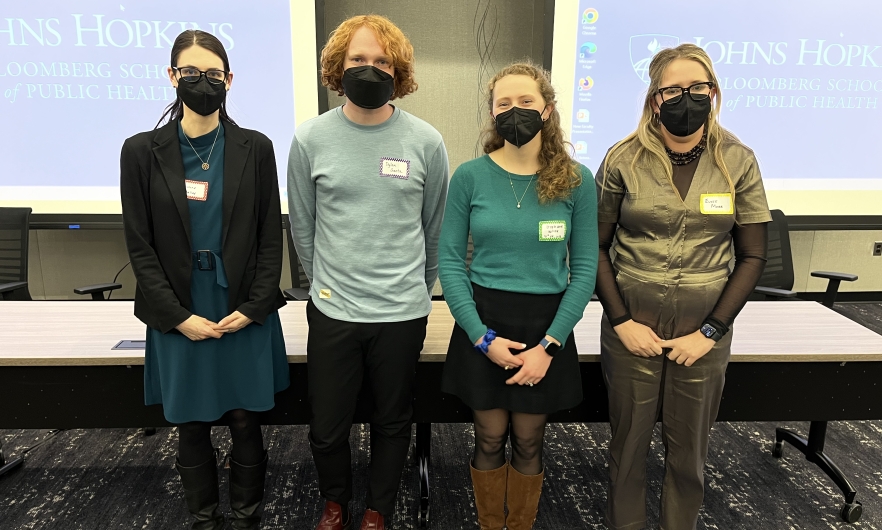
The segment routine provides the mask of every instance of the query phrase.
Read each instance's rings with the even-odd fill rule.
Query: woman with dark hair
[[[166,420],[179,426],[179,450],[176,464],[195,529],[220,529],[225,523],[219,509],[217,463],[210,437],[212,423],[228,423],[233,443],[229,461],[231,520],[233,529],[258,529],[267,462],[258,413],[274,407],[274,394],[289,386],[289,374],[281,326],[277,310],[285,304],[279,285],[282,262],[281,212],[275,158],[271,141],[264,134],[238,127],[227,115],[224,101],[233,79],[225,49],[215,36],[195,29],[182,32],[174,42],[168,74],[178,98],[166,109],[167,124],[129,138],[122,147],[120,184],[126,242],[136,280],[135,315],[147,325],[145,364],[145,403],[162,404]]]
[[[581,381],[573,329],[582,316],[593,292],[598,254],[595,193],[591,171],[572,159],[562,131],[554,90],[545,71],[531,64],[517,63],[504,68],[489,82],[487,103],[490,116],[483,143],[485,156],[460,165],[451,180],[439,248],[440,278],[451,313],[456,320],[444,368],[442,390],[457,396],[474,411],[475,449],[470,468],[480,529],[484,530],[524,530],[532,528],[537,513],[544,475],[542,448],[548,414],[577,405],[582,399]],[[472,262],[466,265],[469,234],[475,243]],[[509,439],[512,445],[510,466],[504,452]]]

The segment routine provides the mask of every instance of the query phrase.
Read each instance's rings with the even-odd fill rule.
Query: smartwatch
[[[710,323],[705,322],[700,329],[700,333],[706,337],[715,341],[716,342],[720,340],[724,336],[724,332],[723,332],[716,327]]]
[[[560,346],[558,343],[550,341],[546,338],[543,338],[539,343],[545,350],[548,355],[554,357],[554,356],[560,348]]]

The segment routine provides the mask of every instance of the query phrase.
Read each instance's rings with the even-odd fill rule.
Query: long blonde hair
[[[556,200],[563,200],[569,197],[573,189],[581,185],[582,177],[577,164],[570,155],[569,142],[565,141],[556,99],[555,92],[550,82],[548,72],[530,62],[518,62],[505,67],[492,78],[488,85],[487,94],[488,107],[492,117],[493,103],[493,91],[497,82],[508,75],[524,75],[536,80],[541,95],[547,105],[554,105],[553,109],[545,121],[541,130],[541,145],[538,159],[540,167],[536,187],[540,202],[547,203]],[[487,121],[482,136],[483,151],[488,154],[503,147],[505,141],[497,132],[492,118]]]
[[[714,84],[716,96],[705,126],[707,137],[707,150],[712,153],[714,162],[728,182],[734,205],[735,189],[732,178],[724,159],[722,149],[724,141],[737,140],[734,135],[722,127],[719,122],[719,115],[722,104],[722,97],[717,77],[714,71],[712,61],[704,50],[695,44],[685,43],[676,47],[662,50],[655,55],[649,66],[649,83],[641,117],[637,129],[610,149],[605,164],[607,168],[612,167],[617,159],[630,147],[637,145],[637,151],[631,162],[632,171],[638,163],[645,163],[647,167],[661,167],[673,186],[673,169],[668,157],[663,143],[660,123],[652,118],[655,114],[653,105],[665,70],[675,59],[686,59],[695,61],[703,66],[708,77]]]

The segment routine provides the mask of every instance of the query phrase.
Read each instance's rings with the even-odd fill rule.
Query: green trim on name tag
[[[547,221],[539,221],[539,241],[562,241],[566,239],[567,224],[565,220],[551,220]],[[543,229],[547,226],[545,225],[549,225],[544,233]]]

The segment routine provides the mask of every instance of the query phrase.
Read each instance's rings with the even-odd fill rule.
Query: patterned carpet
[[[30,454],[24,467],[0,479],[0,529],[74,530],[125,529],[183,529],[189,526],[174,463],[177,436],[172,429],[163,429],[149,438],[131,429],[68,430]],[[713,430],[707,472],[706,498],[698,528],[723,530],[744,529],[798,530],[844,528],[882,530],[882,421],[831,423],[827,439],[827,453],[856,485],[865,513],[859,524],[848,525],[837,517],[842,498],[830,480],[789,446],[782,460],[774,459],[769,452],[777,423],[718,423]],[[609,432],[606,424],[555,424],[548,429],[545,457],[547,474],[536,530],[601,529],[605,504],[606,454]],[[271,453],[264,529],[312,530],[321,510],[316,477],[306,439],[306,427],[265,427],[265,439]],[[472,439],[469,425],[454,424],[433,426],[431,529],[477,529],[467,469]],[[418,489],[416,465],[410,461],[403,477],[393,528],[416,529]],[[366,426],[355,426],[351,438],[355,470],[356,514],[362,512],[369,438]],[[650,528],[656,524],[663,467],[661,444],[657,434],[648,464]],[[882,304],[842,304],[837,310],[882,334]],[[43,438],[45,431],[0,430],[6,455],[16,455]],[[225,433],[215,428],[215,443],[224,453],[230,448]],[[221,474],[222,502],[226,505],[226,472]],[[808,424],[782,424],[805,432]]]

